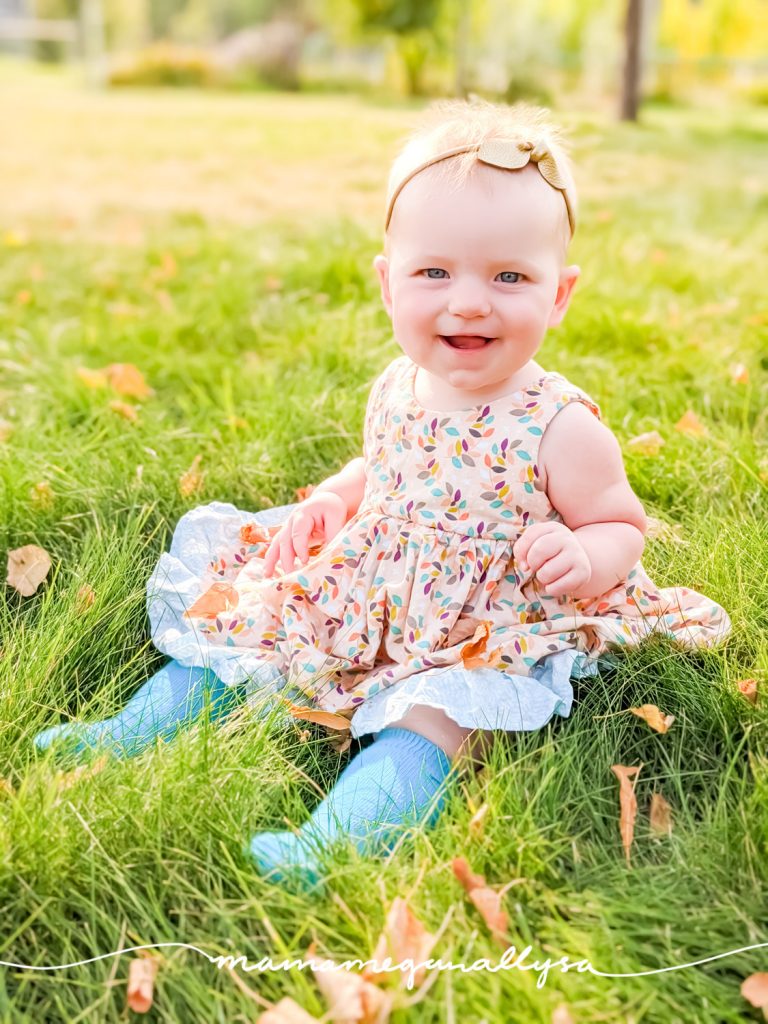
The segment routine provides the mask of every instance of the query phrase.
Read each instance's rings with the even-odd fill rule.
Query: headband
[[[386,216],[385,232],[389,226],[395,202],[403,188],[415,175],[435,164],[464,153],[475,152],[479,162],[498,168],[512,171],[521,169],[530,163],[535,164],[546,182],[562,194],[566,207],[571,234],[575,232],[575,196],[546,141],[488,139],[481,143],[465,145],[444,152],[422,163],[408,173],[396,186],[389,199]]]

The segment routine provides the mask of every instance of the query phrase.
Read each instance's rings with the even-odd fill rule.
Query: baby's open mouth
[[[452,348],[459,349],[478,349],[484,347],[495,339],[474,335],[456,335],[454,336],[440,336],[441,340]]]

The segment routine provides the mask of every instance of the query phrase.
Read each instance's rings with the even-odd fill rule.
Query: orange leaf
[[[8,421],[0,418],[0,443],[6,442],[10,436],[13,430],[13,425]]]
[[[486,649],[487,642],[493,625],[490,621],[483,621],[477,627],[473,636],[462,648],[461,655],[463,666],[468,669],[497,666],[501,660],[501,651],[497,648],[486,657],[482,657]]]
[[[680,432],[692,436],[702,436],[707,433],[707,429],[701,422],[693,411],[689,409],[683,415],[675,425],[675,429]]]
[[[184,612],[183,618],[214,618],[221,613],[233,611],[239,604],[239,592],[229,583],[221,581],[215,583],[202,594],[198,598],[189,609]]]
[[[23,596],[27,597],[34,594],[49,572],[52,563],[46,551],[40,547],[30,544],[8,552],[7,569],[7,583]]]
[[[637,811],[637,802],[630,779],[637,776],[641,766],[634,766],[612,765],[611,769],[620,781],[620,831],[628,867],[630,864],[630,850],[633,839],[634,827]]]
[[[383,929],[371,958],[381,964],[388,955],[394,965],[410,959],[415,964],[422,963],[428,959],[436,941],[436,937],[428,932],[403,898],[397,897],[392,903]],[[387,984],[392,978],[404,980],[404,975],[385,971],[378,972],[368,965],[361,974],[364,978],[378,984]],[[422,967],[414,973],[414,981],[418,986],[423,979],[426,968]]]
[[[665,443],[664,438],[655,430],[635,436],[627,442],[627,447],[638,454],[650,456],[658,455],[661,448]]]
[[[141,372],[132,364],[118,364],[109,364],[105,371],[110,387],[119,394],[137,398],[142,398],[153,394],[152,389],[148,387]]]
[[[102,755],[91,764],[81,764],[69,772],[58,771],[55,776],[56,787],[57,791],[69,789],[83,779],[92,778],[103,770],[107,764],[109,759],[108,755]],[[59,803],[58,798],[54,803]]]
[[[297,705],[285,700],[288,711],[294,719],[312,722],[334,730],[350,730],[350,720],[342,715],[321,710],[317,710]]]
[[[737,686],[741,694],[752,704],[756,704],[757,700],[757,679],[753,678],[748,678],[738,682]]]
[[[551,1024],[575,1024],[569,1008],[566,1003],[561,1003],[552,1011]]]
[[[239,536],[244,543],[251,545],[256,545],[262,543],[268,543],[280,530],[282,526],[264,526],[256,522],[252,522],[240,527]]]
[[[672,810],[670,805],[663,796],[659,793],[654,792],[651,799],[650,814],[650,826],[652,831],[657,834],[671,834],[672,828]]]
[[[501,898],[500,894],[486,885],[484,876],[474,874],[465,858],[453,858],[452,867],[455,876],[467,892],[472,902],[483,918],[490,931],[495,935],[501,936],[506,932],[508,925],[508,916],[501,906]]]
[[[367,980],[360,974],[354,974],[344,968],[338,969],[313,970],[316,982],[329,1005],[328,1020],[341,1024],[386,1024],[390,1016],[392,1005],[392,997]],[[326,959],[325,963],[331,964],[333,961]]]
[[[469,894],[470,899],[480,913],[491,932],[495,935],[503,935],[508,927],[508,914],[502,909],[500,893],[488,887],[478,887],[471,890]]]
[[[746,366],[741,363],[734,363],[729,367],[729,372],[732,382],[739,384],[747,384],[749,380],[749,372]]]
[[[109,408],[116,413],[126,419],[134,422],[138,420],[138,411],[134,406],[117,399],[109,401]]]
[[[312,1016],[289,997],[284,997],[275,1006],[261,1014],[255,1024],[311,1024],[318,1021],[317,1017]]]
[[[455,876],[468,893],[473,888],[485,885],[485,878],[481,875],[474,874],[465,858],[460,857],[452,859],[452,869]]]
[[[645,721],[651,728],[660,733],[666,733],[675,720],[675,716],[671,715],[664,715],[656,705],[649,704],[645,704],[639,707],[634,707],[630,708],[631,712]]]
[[[77,604],[78,610],[82,612],[93,605],[95,601],[95,593],[92,587],[86,583],[79,588],[77,595]]]
[[[768,973],[764,972],[751,974],[742,984],[740,990],[743,997],[754,1007],[765,1010],[768,1006]]]
[[[311,484],[306,486],[297,488],[295,494],[298,502],[302,502],[312,494],[316,486]]]
[[[150,957],[136,957],[130,962],[127,992],[127,1004],[130,1010],[137,1013],[147,1013],[153,1005],[153,989],[158,967],[158,961]]]
[[[179,488],[180,494],[184,497],[188,497],[200,489],[202,485],[202,476],[198,468],[202,457],[199,453],[194,458],[192,463],[187,471],[183,473],[179,480]]]
[[[12,784],[7,780],[1,777],[0,778],[0,794],[7,795],[5,796],[11,797],[15,795],[15,792]]]

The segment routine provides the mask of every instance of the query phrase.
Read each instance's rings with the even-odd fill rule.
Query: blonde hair
[[[572,215],[576,214],[576,193],[571,164],[560,129],[551,122],[545,109],[522,103],[511,106],[491,103],[475,96],[468,100],[444,100],[433,103],[422,115],[391,167],[387,192],[387,210],[403,184],[419,168],[441,154],[465,146],[477,146],[493,140],[513,144],[523,138],[543,142],[554,158],[561,176],[566,183]],[[470,177],[479,163],[476,152],[470,151],[450,156],[431,165],[429,170],[437,183],[458,190]],[[563,204],[565,249],[571,236],[567,207]],[[385,247],[388,241],[389,228],[388,223],[385,230]]]

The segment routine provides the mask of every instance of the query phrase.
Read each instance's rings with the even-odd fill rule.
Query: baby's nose
[[[477,285],[466,285],[453,288],[450,293],[448,305],[448,312],[453,315],[460,316],[465,318],[487,316],[491,311],[491,303],[485,291]]]

